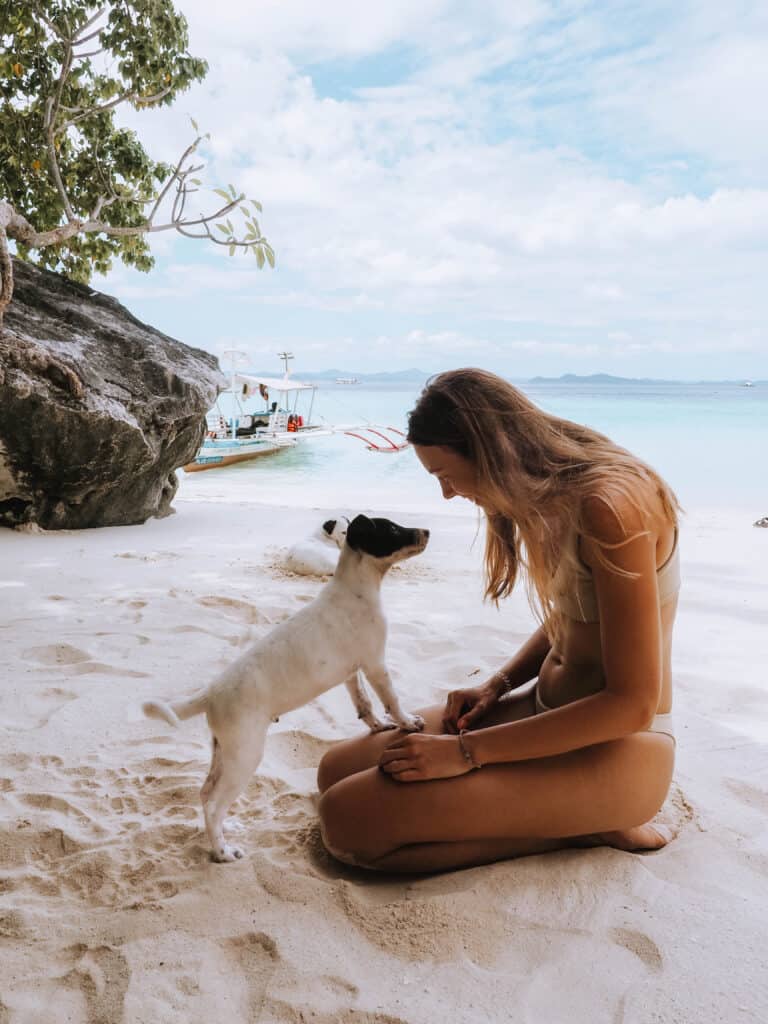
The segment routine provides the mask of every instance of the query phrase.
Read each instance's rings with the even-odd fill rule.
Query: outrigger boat
[[[390,426],[384,427],[377,427],[366,425],[358,427],[354,430],[344,430],[344,435],[356,438],[364,442],[368,451],[372,451],[380,453],[390,453],[403,451],[410,446],[406,436],[401,430]]]
[[[313,424],[311,420],[316,386],[292,379],[287,369],[283,378],[272,378],[232,372],[229,389],[218,398],[227,397],[231,409],[225,413],[219,400],[206,417],[207,435],[194,461],[182,467],[187,473],[223,467],[296,446],[303,436],[331,433],[328,429]],[[299,410],[300,398],[309,392],[311,397],[306,417]],[[247,412],[247,404],[255,400],[263,403],[263,407]]]

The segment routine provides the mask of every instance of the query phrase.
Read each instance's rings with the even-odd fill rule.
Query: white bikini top
[[[575,570],[572,567],[570,559],[562,563],[555,580],[556,600],[558,608],[565,616],[574,620],[587,623],[600,621],[592,571],[581,559],[578,552],[578,535],[574,531],[570,540]],[[664,605],[677,595],[681,586],[680,565],[677,528],[675,528],[673,548],[667,560],[657,570],[657,578],[660,606]]]

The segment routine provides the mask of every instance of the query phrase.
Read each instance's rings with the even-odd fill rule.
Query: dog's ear
[[[333,533],[336,527],[337,522],[334,518],[323,523],[322,528],[325,533],[330,537]]]
[[[375,531],[376,527],[372,520],[363,515],[357,515],[350,523],[347,531],[346,542],[353,550],[357,550],[364,545],[366,538],[370,538]]]

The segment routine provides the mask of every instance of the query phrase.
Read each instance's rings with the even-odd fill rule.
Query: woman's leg
[[[377,765],[382,751],[401,733],[394,730],[372,734],[368,733],[338,743],[329,749],[320,761],[318,772],[318,788],[321,793],[342,779]],[[500,701],[496,706],[478,725],[483,727],[515,721],[535,714],[535,702],[532,690],[522,693],[514,693]],[[416,713],[424,719],[424,732],[438,734],[443,732],[442,721],[445,705],[441,704],[419,709]]]
[[[605,835],[622,836],[653,817],[663,802],[670,784],[674,755],[674,741],[656,733],[645,733],[551,757],[503,765],[489,765],[454,779],[415,783],[398,783],[375,768],[363,768],[359,749],[356,763],[349,748],[344,762],[357,768],[326,788],[320,802],[321,825],[327,848],[341,860],[388,871],[424,871],[445,870],[582,843],[584,835],[616,846]],[[653,849],[664,842],[648,843]]]

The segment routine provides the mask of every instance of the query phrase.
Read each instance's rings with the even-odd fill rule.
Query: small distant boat
[[[293,380],[287,369],[283,378],[259,377],[232,371],[229,388],[221,394],[229,396],[234,409],[227,415],[218,404],[206,415],[207,434],[193,462],[182,467],[187,473],[222,467],[257,458],[295,446],[307,435],[331,434],[331,430],[314,425],[311,421],[316,385]],[[305,416],[299,409],[299,399],[308,393],[312,396]],[[248,406],[253,399],[261,406],[248,411]]]
[[[334,380],[336,384],[348,385],[352,385],[360,383],[359,378],[353,377],[338,377]]]
[[[741,386],[749,388],[754,387],[754,383],[749,380],[747,380],[743,382]]]

